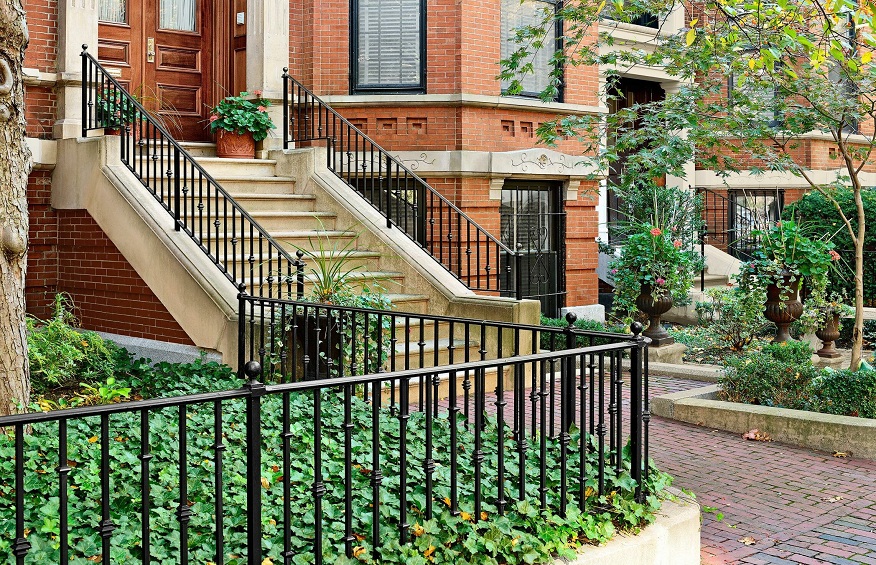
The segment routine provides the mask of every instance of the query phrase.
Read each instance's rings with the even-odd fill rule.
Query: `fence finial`
[[[577,320],[577,315],[570,311],[566,313],[565,318],[569,327],[571,328],[574,325]]]
[[[88,45],[86,44],[82,44],[82,48],[83,52],[86,52],[88,48]]]
[[[635,339],[638,339],[644,328],[643,323],[636,321],[631,324],[631,330],[633,334]]]
[[[250,381],[256,381],[261,374],[262,368],[259,362],[252,360],[246,363],[244,367],[244,373]]]

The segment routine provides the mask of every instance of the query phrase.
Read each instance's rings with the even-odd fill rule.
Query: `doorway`
[[[98,59],[145,107],[153,113],[176,139],[192,141],[205,141],[211,139],[207,126],[210,107],[214,105],[217,92],[225,93],[218,85],[226,85],[230,71],[230,13],[230,9],[208,0],[99,0]],[[216,25],[220,17],[225,25]]]
[[[516,290],[508,296],[515,295],[518,284],[523,298],[540,300],[543,315],[556,318],[565,301],[565,213],[562,205],[561,188],[557,183],[528,181],[506,181],[502,189],[501,204],[501,239],[504,244],[520,253],[520,263],[504,256],[503,274],[510,267],[511,284],[505,286]]]

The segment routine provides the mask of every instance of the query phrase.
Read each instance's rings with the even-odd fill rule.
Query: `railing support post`
[[[262,509],[261,458],[261,397],[265,395],[266,391],[265,385],[257,380],[261,373],[261,365],[255,361],[248,361],[242,370],[249,382],[245,385],[249,392],[249,396],[247,400],[246,423],[247,483],[247,545],[248,565],[262,565],[262,532],[261,513]]]
[[[643,397],[644,375],[643,367],[645,348],[645,338],[641,335],[643,328],[642,323],[634,322],[631,326],[633,336],[632,340],[633,346],[630,350],[630,450],[631,466],[631,476],[636,482],[635,495],[636,501],[641,501],[643,492],[643,430]]]
[[[283,148],[288,150],[289,140],[289,107],[288,68],[284,66],[282,75],[283,87]]]
[[[703,261],[703,267],[701,268],[700,279],[700,291],[704,293],[705,285],[705,271],[706,267],[705,260],[705,240],[707,236],[708,230],[708,225],[704,222],[700,234],[700,245],[701,257]]]
[[[181,157],[179,148],[174,144],[173,182],[174,198],[174,209],[175,231],[180,231],[181,227],[181,200],[180,161]]]
[[[563,361],[567,364],[563,372],[564,376],[564,381],[562,384],[562,398],[563,406],[562,408],[563,432],[569,434],[571,425],[575,420],[575,391],[576,373],[575,360],[572,356]],[[567,312],[565,318],[567,322],[567,326],[565,329],[565,349],[574,349],[577,347],[576,338],[574,331],[574,325],[577,320],[577,316],[572,312]]]
[[[518,251],[514,251],[514,278],[515,298],[519,300],[523,299],[522,257],[522,254]]]
[[[86,138],[88,127],[87,107],[88,91],[88,86],[87,73],[88,69],[87,52],[88,44],[82,44],[82,51],[80,55],[82,64],[81,69],[81,136]]]
[[[426,204],[427,192],[424,183],[418,183],[417,194],[417,232],[416,237],[419,244],[425,248],[427,245],[426,238],[427,208]]]
[[[392,210],[391,187],[391,181],[390,170],[392,163],[392,157],[387,153],[385,158],[386,168],[386,185],[385,189],[386,193],[386,228],[392,228]]]
[[[304,298],[304,271],[305,263],[303,259],[304,252],[300,249],[296,251],[297,259],[295,263],[296,269],[296,296],[299,301]]]
[[[246,285],[241,282],[238,286],[238,349],[237,370],[238,378],[243,379],[245,375],[243,372],[245,362],[246,352]]]

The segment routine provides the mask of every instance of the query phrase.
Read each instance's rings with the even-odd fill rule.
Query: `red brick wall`
[[[70,294],[83,328],[182,344],[194,344],[191,340],[87,212],[83,210],[55,210],[50,207],[51,179],[48,171],[34,171],[29,178],[28,197],[30,224],[30,241],[26,287],[27,312],[43,320],[51,314],[51,302],[57,292]]]
[[[26,11],[30,41],[25,54],[24,66],[53,74],[56,70],[58,35],[57,23],[58,13],[58,2],[50,0],[24,0],[24,7]],[[56,114],[57,97],[51,87],[26,86],[25,101],[25,111],[27,123],[27,136],[48,139],[52,138],[52,128]]]
[[[58,289],[70,294],[77,307],[82,326],[89,329],[191,345],[192,341],[87,212],[83,210],[58,210]]]
[[[28,180],[29,244],[28,252],[26,284],[26,301],[28,313],[42,319],[49,317],[51,310],[50,306],[57,291],[58,269],[57,244],[58,228],[56,215],[50,206],[51,190],[51,173],[47,171],[33,171]]]

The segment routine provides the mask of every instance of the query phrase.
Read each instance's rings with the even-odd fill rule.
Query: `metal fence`
[[[257,361],[248,361],[241,370],[244,387],[220,392],[1,417],[0,453],[5,454],[0,473],[0,560],[28,563],[66,563],[83,559],[106,564],[159,561],[261,564],[267,556],[276,563],[329,562],[338,556],[369,552],[376,557],[390,544],[411,542],[415,525],[444,512],[478,521],[511,511],[521,499],[561,515],[574,506],[586,512],[603,512],[597,500],[620,477],[635,480],[635,497],[646,496],[649,415],[646,343],[637,324],[634,335],[588,334],[570,329],[547,330],[541,344],[555,344],[555,351],[526,353],[521,347],[495,348],[496,359],[452,359],[452,364],[358,375],[346,373],[318,379],[285,378],[269,356],[268,340],[256,348],[269,369],[263,373]],[[319,310],[243,296],[251,319],[277,306],[298,308],[297,316],[319,318]],[[514,343],[539,330],[535,327],[507,326],[495,334]],[[485,322],[445,319],[473,339]],[[361,312],[355,309],[337,309],[353,321]],[[411,319],[401,314],[392,327],[406,327]],[[425,332],[425,315],[416,322],[414,334]],[[577,348],[578,340],[611,342]]]

